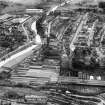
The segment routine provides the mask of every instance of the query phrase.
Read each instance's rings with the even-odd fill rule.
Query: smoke
[[[27,5],[34,5],[35,4],[36,5],[41,3],[45,0],[0,0],[1,1],[6,1],[16,3]]]
[[[72,0],[73,3],[86,2],[97,2],[102,0]]]

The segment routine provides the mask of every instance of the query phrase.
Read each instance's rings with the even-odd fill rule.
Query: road
[[[75,48],[74,43],[75,42],[78,35],[81,30],[85,20],[87,16],[87,12],[82,18],[77,29],[75,34],[72,39],[70,46],[71,51],[74,51]]]
[[[24,25],[26,22],[28,20],[32,17],[30,16],[26,18],[22,23],[22,27],[27,38],[27,43],[29,41],[29,37],[27,31],[24,26]]]
[[[94,35],[95,28],[98,22],[98,20],[96,20],[93,24],[91,28],[90,33],[88,39],[88,46],[90,46],[93,39]]]
[[[28,17],[21,23],[22,25],[22,27],[27,38],[27,42],[29,42],[30,41],[28,32],[27,31],[27,30],[24,25],[25,25],[26,22],[35,17],[30,16]],[[36,32],[37,32],[36,29],[36,23],[35,25],[34,23],[35,27],[34,26],[35,30],[34,28],[33,30],[31,26],[32,32],[34,30]],[[35,19],[32,24],[32,26],[34,22],[35,23],[38,19],[38,17],[36,18]]]
[[[95,86],[105,86],[105,81],[100,80],[102,81],[98,80],[86,80],[80,79],[77,77],[65,77],[59,76],[58,81],[56,82],[61,83],[68,83],[81,84],[82,86],[82,84],[86,85]]]

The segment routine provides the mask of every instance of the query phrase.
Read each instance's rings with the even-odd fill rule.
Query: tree
[[[23,45],[26,40],[26,36],[20,31],[18,29],[18,25],[20,24],[16,23],[18,24],[14,24],[10,27],[12,27],[12,31],[10,32],[8,28],[9,27],[1,28],[0,26],[1,31],[0,32],[0,46],[6,48],[10,48],[11,52],[12,51],[16,48],[21,45]]]
[[[99,2],[99,6],[98,4],[99,8],[100,8],[104,10],[105,10],[105,2]]]
[[[72,65],[74,69],[83,70],[93,70],[93,71],[97,68],[95,67],[99,67],[99,65],[97,61],[96,60],[96,56],[97,56],[95,52],[93,53],[92,54],[92,49],[90,48],[79,48],[81,49],[77,48],[76,48],[74,52],[74,56],[72,61]]]
[[[45,37],[45,31],[44,33],[45,30],[43,26],[42,27],[43,22],[46,18],[46,15],[44,13],[43,16],[40,17],[42,18],[38,19],[37,23],[36,21],[36,27],[39,35],[43,38]]]
[[[9,91],[4,94],[4,98],[15,99],[19,98],[19,95],[14,91]]]
[[[11,77],[11,74],[5,71],[2,71],[0,74],[0,79],[7,79]]]

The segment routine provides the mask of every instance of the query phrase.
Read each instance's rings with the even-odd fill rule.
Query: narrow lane
[[[29,36],[26,29],[25,29],[24,25],[26,22],[27,21],[32,17],[30,15],[27,19],[26,18],[24,22],[23,20],[22,27],[27,38],[27,42],[29,42]]]

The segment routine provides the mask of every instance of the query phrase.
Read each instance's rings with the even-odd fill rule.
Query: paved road
[[[74,103],[73,105],[76,103],[79,103],[77,104],[76,105],[77,105],[78,105],[82,102],[87,105],[90,103],[92,104],[99,105],[104,105],[105,104],[105,100],[102,98],[98,96],[84,96],[76,94],[70,94],[72,93],[67,94],[63,94],[58,92],[51,92],[51,95],[49,95],[49,98],[52,98],[52,100],[64,103],[69,103],[74,102]]]
[[[105,81],[95,80],[86,80],[80,79],[77,77],[63,77],[61,76],[59,77],[57,82],[59,83],[63,82],[61,83],[70,83],[79,84],[90,85],[93,86],[91,85],[96,86],[105,86]]]
[[[36,25],[36,23],[38,19],[38,17],[35,17],[31,24],[31,29],[34,33],[35,37],[35,43],[38,44],[42,44],[42,42],[40,36],[39,34],[38,36]]]
[[[29,36],[26,29],[25,30],[24,24],[32,17],[31,16],[27,17],[24,21],[23,20],[22,27],[27,38],[27,41],[29,41]]]
[[[31,26],[35,25],[32,29],[32,27],[30,27],[33,32],[34,30],[35,34],[37,34],[36,31],[37,33],[36,27],[36,21],[38,20],[39,16],[28,16],[21,24],[25,34],[27,37],[27,42],[29,42],[30,41],[29,36],[29,35],[26,28],[25,27],[25,23],[31,20],[33,22],[30,22],[29,26]],[[34,29],[33,30],[33,28],[34,28]]]
[[[84,23],[85,19],[87,15],[86,13],[82,18],[82,20],[80,22],[76,32],[72,39],[70,46],[70,49],[73,51],[75,49],[74,42],[75,42],[78,35],[81,30]]]

